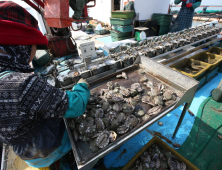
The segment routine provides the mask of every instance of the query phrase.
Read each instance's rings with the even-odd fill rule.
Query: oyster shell
[[[101,133],[100,134],[96,139],[96,146],[97,146],[102,149],[103,148],[104,148],[109,144],[110,138],[109,140],[110,132],[106,131],[104,131]]]

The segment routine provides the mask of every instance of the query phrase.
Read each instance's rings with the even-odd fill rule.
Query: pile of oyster
[[[100,92],[96,92],[91,95],[88,102],[85,113],[81,116],[74,119],[69,120],[70,129],[72,129],[75,141],[82,140],[80,141],[89,142],[90,150],[95,153],[99,149],[105,148],[110,143],[115,141],[118,138],[116,137],[125,134],[144,121],[147,121],[150,117],[159,113],[165,105],[166,106],[170,105],[176,101],[178,95],[172,90],[171,90],[164,85],[160,83],[156,84],[151,81],[144,75],[143,75],[139,82],[131,84],[129,88],[124,87],[116,82],[111,81],[107,82],[105,89],[101,89]],[[127,75],[123,74],[116,76],[119,78],[125,77]],[[146,105],[147,109],[145,110],[139,105]],[[123,79],[122,81],[128,81]],[[140,73],[144,74],[145,72]]]
[[[148,170],[152,169],[171,170],[186,170],[188,169],[186,164],[184,162],[180,162],[171,152],[167,150],[162,148],[156,144],[153,144],[152,146],[148,148],[145,152],[141,154],[139,158],[135,161],[133,168],[130,169],[133,170]]]

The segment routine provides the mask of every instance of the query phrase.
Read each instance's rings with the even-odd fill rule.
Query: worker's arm
[[[67,110],[64,116],[66,118],[70,118],[77,117],[81,115],[85,112],[86,106],[88,102],[90,96],[90,92],[87,86],[87,84],[82,82],[77,84],[73,87],[72,91],[66,91],[67,96],[68,96],[69,105]]]
[[[201,1],[203,0],[196,0],[196,3],[193,3],[192,9],[194,9],[198,8],[201,4]]]
[[[178,4],[182,1],[180,0],[175,0],[174,3],[176,4]]]

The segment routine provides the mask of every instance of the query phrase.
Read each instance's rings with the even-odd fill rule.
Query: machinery
[[[71,34],[71,30],[76,31],[81,30],[82,26],[82,22],[88,21],[93,19],[90,17],[88,17],[87,8],[94,7],[95,5],[95,0],[90,0],[94,2],[94,5],[90,6],[86,5],[85,6],[83,10],[83,15],[81,19],[80,20],[76,20],[72,18],[69,17],[69,0],[23,0],[34,9],[42,16],[45,27],[47,31],[47,36],[49,43],[48,48],[50,52],[55,58],[60,57],[71,55],[75,53],[76,51],[76,45],[74,39],[72,39]],[[77,30],[72,29],[72,22],[81,23],[81,27]]]

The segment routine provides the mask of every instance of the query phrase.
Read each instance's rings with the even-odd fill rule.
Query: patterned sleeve
[[[21,88],[21,92],[19,98],[20,106],[20,111],[26,113],[32,119],[38,120],[42,118],[62,118],[65,114],[68,107],[68,98],[66,94],[66,93],[59,89],[52,86],[38,76],[37,75],[34,75],[30,76],[22,83]]]

